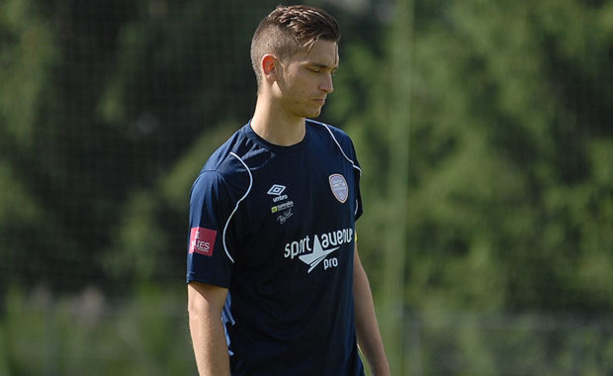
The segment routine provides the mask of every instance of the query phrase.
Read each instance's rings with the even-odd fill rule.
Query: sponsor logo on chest
[[[323,270],[339,267],[339,261],[337,257],[327,257],[344,245],[352,242],[354,237],[354,231],[351,227],[346,229],[338,230],[320,234],[308,235],[301,239],[286,243],[284,250],[284,258],[293,260],[297,258],[301,261],[309,266],[307,273],[311,273],[319,264],[323,262]]]

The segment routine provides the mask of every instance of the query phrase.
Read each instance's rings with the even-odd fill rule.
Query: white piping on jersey
[[[362,172],[361,168],[357,166],[353,160],[352,160],[347,156],[335,137],[333,133],[327,124],[322,123],[318,123],[324,126],[330,134],[333,140],[337,146],[340,150],[345,159],[346,159],[352,164],[353,168],[359,171],[361,177]]]
[[[356,165],[354,161],[352,160],[347,156],[335,137],[333,133],[327,124],[323,123],[315,122],[315,124],[320,124],[325,127],[330,134],[333,140],[337,146],[340,150],[345,159],[346,159],[352,164],[353,168],[359,171],[360,176],[362,175],[362,171],[360,167]],[[358,200],[356,199],[354,216],[358,212],[359,204]]]
[[[236,204],[234,209],[229,216],[224,227],[222,240],[223,240],[224,251],[232,263],[234,263],[234,259],[230,254],[226,242],[226,233],[230,222],[233,216],[238,209],[240,204],[249,194],[252,188],[253,182],[253,177],[248,166],[246,164],[236,153],[230,151],[230,155],[238,159],[240,163],[244,166],[249,176],[249,186],[242,198],[238,200]]]

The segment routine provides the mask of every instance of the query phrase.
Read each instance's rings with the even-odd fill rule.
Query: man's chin
[[[320,109],[316,111],[312,111],[304,116],[306,118],[310,119],[314,119],[318,117],[321,113],[321,109]]]

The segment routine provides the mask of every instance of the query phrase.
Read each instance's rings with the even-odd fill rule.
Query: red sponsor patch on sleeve
[[[208,229],[201,227],[191,227],[190,238],[189,253],[196,253],[211,257],[213,254],[214,248],[217,232],[217,231]]]

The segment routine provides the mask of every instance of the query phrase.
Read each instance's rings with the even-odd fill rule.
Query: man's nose
[[[332,75],[330,74],[324,74],[322,80],[320,84],[320,89],[328,94],[333,92],[334,89],[333,84]]]

